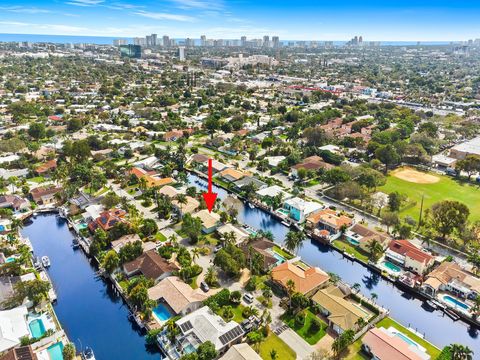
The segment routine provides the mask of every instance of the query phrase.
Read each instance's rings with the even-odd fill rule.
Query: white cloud
[[[173,3],[177,5],[177,7],[184,9],[222,9],[224,8],[224,4],[223,0],[211,0],[205,1],[207,0],[171,0]]]
[[[158,20],[168,20],[186,22],[191,22],[195,20],[193,17],[184,15],[176,14],[165,13],[155,12],[151,12],[143,11],[144,10],[140,11],[134,12],[134,14],[148,18]]]
[[[50,10],[33,7],[13,6],[1,6],[0,9],[2,11],[12,12],[17,13],[36,14],[43,13],[48,13],[52,12]]]
[[[92,6],[103,4],[104,0],[73,0],[65,3],[67,4],[77,6],[87,7]]]

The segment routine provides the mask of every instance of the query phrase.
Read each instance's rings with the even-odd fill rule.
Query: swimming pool
[[[45,326],[42,320],[40,319],[34,319],[29,323],[29,327],[31,334],[33,338],[37,339],[43,336],[43,335],[46,331]]]
[[[455,307],[459,307],[462,309],[467,311],[470,310],[470,306],[464,303],[459,300],[448,295],[444,295],[443,298],[443,300],[449,304],[454,306]]]
[[[11,263],[16,261],[16,257],[12,256],[11,256],[7,258],[6,258],[5,262],[7,263]]]
[[[392,271],[393,272],[397,273],[401,272],[401,268],[394,264],[388,261],[383,261],[383,266]]]
[[[349,237],[347,237],[348,241],[353,245],[357,246],[361,243],[360,242],[356,240]]]
[[[64,346],[62,342],[59,342],[49,347],[48,348],[47,350],[51,360],[63,360],[63,348]]]
[[[169,311],[164,304],[160,303],[153,310],[154,315],[161,321],[165,321],[171,318],[173,316],[172,315]]]
[[[277,265],[279,265],[285,262],[285,258],[279,254],[274,251],[273,250],[273,254],[274,258],[278,260],[276,264]]]
[[[5,226],[4,225],[0,225],[0,232],[6,231],[5,230]]]
[[[395,335],[396,336],[403,340],[405,342],[410,345],[414,345],[414,346],[418,347],[417,343],[412,340],[408,337],[402,333],[398,332],[396,332]]]

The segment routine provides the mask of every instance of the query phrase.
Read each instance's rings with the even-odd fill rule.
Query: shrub
[[[303,327],[305,323],[305,313],[302,311],[301,311],[295,315],[295,319],[294,319],[296,328],[297,327]]]
[[[241,292],[239,291],[234,291],[230,294],[230,298],[231,302],[236,303],[240,303],[241,297]]]
[[[171,246],[163,246],[158,249],[158,251],[159,255],[168,260],[169,259],[170,259],[174,251],[174,248]]]
[[[310,324],[309,331],[309,332],[313,333],[317,333],[321,328],[321,322],[316,319],[312,319]]]
[[[245,289],[248,291],[255,291],[257,287],[257,284],[258,280],[257,276],[253,275],[253,277],[252,275],[245,286]]]

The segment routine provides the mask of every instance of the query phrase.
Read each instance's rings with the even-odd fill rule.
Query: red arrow
[[[211,212],[214,206],[217,197],[217,193],[213,193],[212,190],[212,159],[208,159],[208,192],[202,194],[205,201],[208,211]]]

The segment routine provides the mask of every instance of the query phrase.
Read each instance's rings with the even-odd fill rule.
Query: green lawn
[[[277,354],[277,359],[286,360],[296,360],[296,353],[284,342],[276,335],[274,333],[270,333],[268,337],[260,345],[260,355],[262,359],[267,360],[271,360],[270,354],[272,350],[275,350]]]
[[[422,339],[397,322],[391,318],[387,317],[379,322],[376,326],[377,328],[382,327],[386,328],[393,327],[401,332],[412,340],[416,342],[425,348],[427,352],[431,357],[432,359],[436,359],[439,354],[440,354],[441,350],[434,346],[434,345],[423,339]]]
[[[289,260],[293,258],[293,255],[287,252],[278,246],[276,245],[273,246],[273,251],[280,255],[287,260]]]
[[[333,245],[342,250],[354,255],[356,258],[364,262],[368,262],[369,258],[368,253],[367,253],[358,247],[355,246],[350,243],[346,240],[342,239],[338,239],[338,240],[333,241]]]
[[[368,356],[363,354],[361,351],[362,342],[360,338],[359,340],[356,341],[351,345],[348,348],[342,355],[347,360],[368,360],[369,358]]]
[[[156,236],[155,234],[155,240],[162,242],[166,241],[167,239],[165,235],[160,232],[157,232]]]
[[[377,190],[388,194],[394,191],[408,195],[408,204],[401,210],[400,214],[404,216],[409,215],[418,221],[422,196],[424,194],[424,209],[430,208],[433,203],[443,200],[456,200],[461,202],[468,206],[470,210],[470,221],[480,220],[480,191],[479,186],[458,181],[451,177],[434,174],[441,179],[437,183],[429,184],[418,184],[402,180],[393,176],[388,176],[386,184]]]
[[[313,314],[310,310],[306,309],[306,317],[304,325],[302,327],[298,327],[295,323],[294,315],[286,314],[282,315],[282,320],[299,335],[306,341],[311,345],[314,345],[326,334],[327,324]],[[311,330],[311,324],[313,319],[317,319],[321,324],[321,329],[315,332]]]
[[[41,183],[45,181],[45,178],[41,176],[37,176],[39,177],[35,177],[27,179],[27,181],[29,181],[37,183]]]

